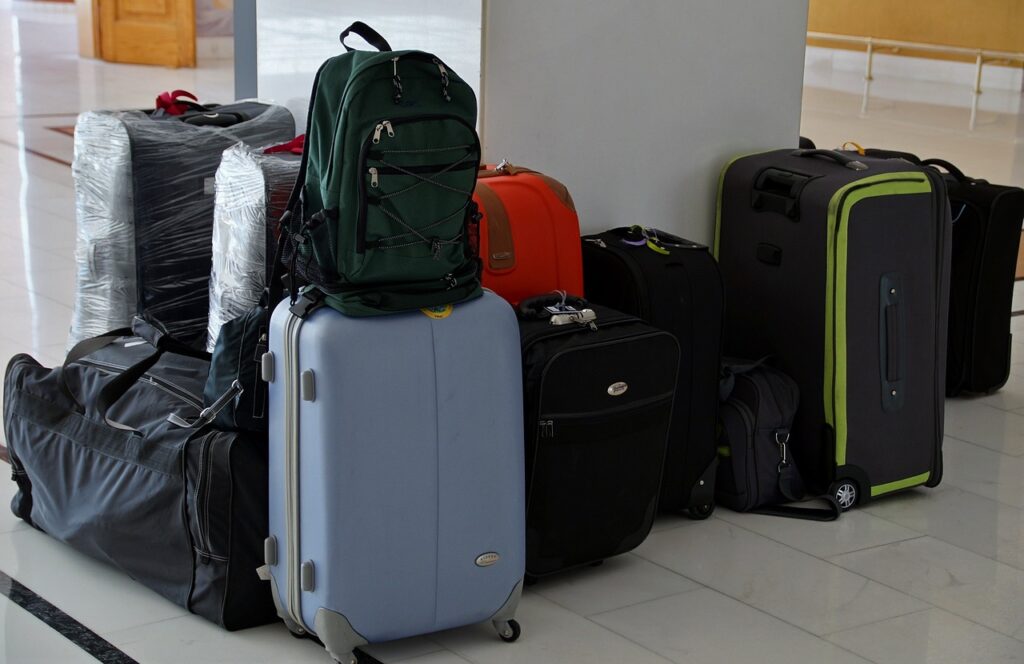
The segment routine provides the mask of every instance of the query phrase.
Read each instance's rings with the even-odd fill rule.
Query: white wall
[[[284,104],[291,109],[302,132],[313,78],[323,60],[345,51],[338,40],[338,34],[355,20],[361,20],[377,30],[396,49],[418,49],[435,53],[475,89],[479,91],[481,0],[391,0],[387,3],[371,0],[259,0],[256,11],[257,86],[259,98]],[[355,46],[360,40],[354,37],[349,43]]]
[[[712,241],[715,197],[720,168],[731,155],[775,147],[796,146],[800,119],[807,9],[807,0],[505,0],[488,2],[485,14],[483,135],[485,157],[491,161],[503,158],[541,170],[563,181],[573,194],[585,232],[636,223],[663,228],[698,241]]]

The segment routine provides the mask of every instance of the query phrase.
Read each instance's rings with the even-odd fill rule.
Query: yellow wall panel
[[[965,47],[1016,52],[1024,52],[1024,0],[809,0],[808,31],[835,33]],[[813,45],[836,47],[836,43],[810,40]],[[910,54],[931,57],[941,57],[934,54],[906,52]]]

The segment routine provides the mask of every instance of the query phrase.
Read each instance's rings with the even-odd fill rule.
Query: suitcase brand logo
[[[628,383],[620,381],[612,384],[607,388],[607,393],[612,396],[619,396],[625,393],[628,389]]]
[[[439,306],[421,309],[422,313],[432,319],[444,319],[451,315],[454,308],[452,304],[448,304]]]
[[[475,564],[480,567],[486,567],[491,566],[498,562],[500,558],[499,554],[495,552],[488,552],[478,556],[475,561]]]

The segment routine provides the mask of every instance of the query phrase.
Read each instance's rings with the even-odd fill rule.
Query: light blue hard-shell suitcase
[[[505,641],[516,640],[520,628],[513,618],[521,594],[525,563],[524,450],[520,347],[517,319],[509,304],[489,291],[480,298],[451,307],[379,317],[347,317],[326,306],[298,317],[309,302],[301,298],[294,308],[284,301],[274,312],[263,370],[269,385],[270,479],[270,533],[264,553],[278,611],[292,632],[315,634],[338,662],[351,663],[355,647],[490,620]]]

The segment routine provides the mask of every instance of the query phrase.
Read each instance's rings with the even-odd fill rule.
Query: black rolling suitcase
[[[780,150],[736,159],[725,168],[720,189],[716,247],[727,298],[724,350],[731,355],[751,357],[775,356],[775,364],[798,382],[802,404],[794,422],[791,439],[802,474],[811,493],[832,493],[844,508],[887,493],[919,485],[936,486],[941,475],[951,223],[943,177],[936,171],[899,160],[872,158],[825,150]]]
[[[526,575],[536,578],[575,566],[593,563],[634,549],[647,537],[655,517],[675,388],[678,363],[678,343],[672,335],[652,327],[634,317],[573,298],[564,306],[559,296],[541,296],[520,303],[520,328],[523,354],[527,484]]]
[[[716,263],[707,247],[660,231],[633,226],[585,237],[583,243],[584,278],[587,300],[636,316],[676,336],[680,345],[680,366],[660,500],[660,509],[676,511],[687,509],[693,518],[706,518],[713,511],[716,452],[716,428],[723,305],[721,277]]]
[[[997,185],[967,176],[950,162],[939,159],[921,160],[912,153],[880,149],[867,149],[865,155],[897,159],[943,169],[953,223],[946,389],[947,397],[964,393],[993,393],[1007,382],[1010,373],[1012,341],[1010,321],[1016,267],[1024,209],[1024,190],[1018,187]]]
[[[1024,190],[1016,187],[996,185],[968,177],[950,163],[930,158],[922,163],[943,168],[950,201],[953,229],[946,392],[948,397],[964,393],[991,393],[1005,385],[1010,373],[1012,340],[1010,321],[1016,265],[1024,216]]]

